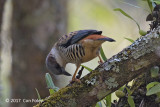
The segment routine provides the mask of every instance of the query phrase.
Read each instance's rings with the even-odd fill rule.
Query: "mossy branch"
[[[104,63],[100,65],[93,71],[81,79],[82,84],[76,83],[72,84],[71,86],[69,85],[64,88],[61,89],[53,95],[52,95],[48,97],[42,102],[36,105],[36,107],[54,107],[52,106],[58,107],[67,106],[72,107],[93,106],[99,101],[103,99],[104,97],[118,89],[122,86],[138,76],[139,75],[147,71],[152,67],[155,65],[158,66],[160,65],[159,61],[160,61],[160,27],[156,28],[158,29],[155,29],[148,34],[136,40],[134,43],[123,50],[116,55],[115,55]]]

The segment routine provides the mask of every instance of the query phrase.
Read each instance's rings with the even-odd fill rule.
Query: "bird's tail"
[[[115,40],[111,38],[101,35],[95,34],[91,34],[93,35],[90,35],[83,39],[81,40],[89,39],[94,40],[98,40],[105,41],[114,42]]]
[[[115,42],[115,40],[111,38],[101,35],[98,35],[98,39],[97,40],[107,41],[111,42]]]
[[[107,41],[111,42],[115,42],[115,40],[111,38],[107,37],[102,38],[96,39],[99,40]]]

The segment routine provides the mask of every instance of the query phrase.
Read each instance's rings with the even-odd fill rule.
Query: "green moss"
[[[73,98],[75,98],[85,91],[85,92],[88,91],[89,91],[90,87],[87,86],[87,85],[80,83],[82,84],[75,83],[73,84],[71,85],[73,86],[68,86],[59,90],[59,91],[47,98],[40,104],[42,106],[46,106],[47,104],[47,107],[54,105],[54,106],[58,106],[58,104],[63,104],[61,105],[67,106],[68,102],[69,101]],[[76,103],[74,99],[74,102],[71,103],[74,103],[75,106]],[[38,104],[37,107],[39,107],[39,106]]]
[[[93,77],[99,75],[101,73],[98,71],[92,71],[91,75],[88,77]]]
[[[98,74],[99,74],[101,73],[97,71],[93,71],[88,77],[82,79],[82,83],[81,84],[77,83],[72,84],[71,86],[67,86],[67,87],[61,89],[57,92],[47,98],[41,103],[35,106],[36,107],[43,106],[43,107],[47,106],[48,107],[52,107],[53,105],[56,106],[60,106],[57,104],[63,104],[61,105],[67,106],[68,102],[68,101],[72,103],[74,104],[72,105],[76,105],[76,101],[75,100],[71,101],[69,100],[73,100],[72,99],[77,97],[82,93],[86,92],[86,93],[90,91],[91,87],[92,86],[87,86],[87,84],[82,84],[86,82],[83,81],[87,79],[86,78],[89,80],[92,80],[95,76],[96,78]]]

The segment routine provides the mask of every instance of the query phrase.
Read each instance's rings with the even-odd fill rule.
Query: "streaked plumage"
[[[67,63],[72,63],[76,64],[77,68],[73,76],[72,81],[76,81],[75,77],[79,67],[80,67],[80,64],[91,60],[99,55],[100,48],[102,43],[106,41],[111,41],[109,42],[115,41],[112,39],[101,35],[102,33],[102,31],[92,30],[78,30],[80,31],[75,31],[68,34],[69,35],[64,35],[57,41],[48,55],[46,59],[46,65],[49,71],[50,71],[55,74],[59,75],[63,74],[69,76],[70,76],[70,74],[64,70]]]

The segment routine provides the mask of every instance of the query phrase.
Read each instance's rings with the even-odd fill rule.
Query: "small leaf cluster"
[[[157,98],[154,100],[158,103],[160,103],[160,82],[156,81],[152,82],[148,84],[147,83],[146,90],[147,88],[146,96],[155,95],[153,94],[157,95]],[[154,78],[159,77],[159,67],[157,66],[153,66],[155,67],[152,67],[150,71],[151,73],[151,77]]]

